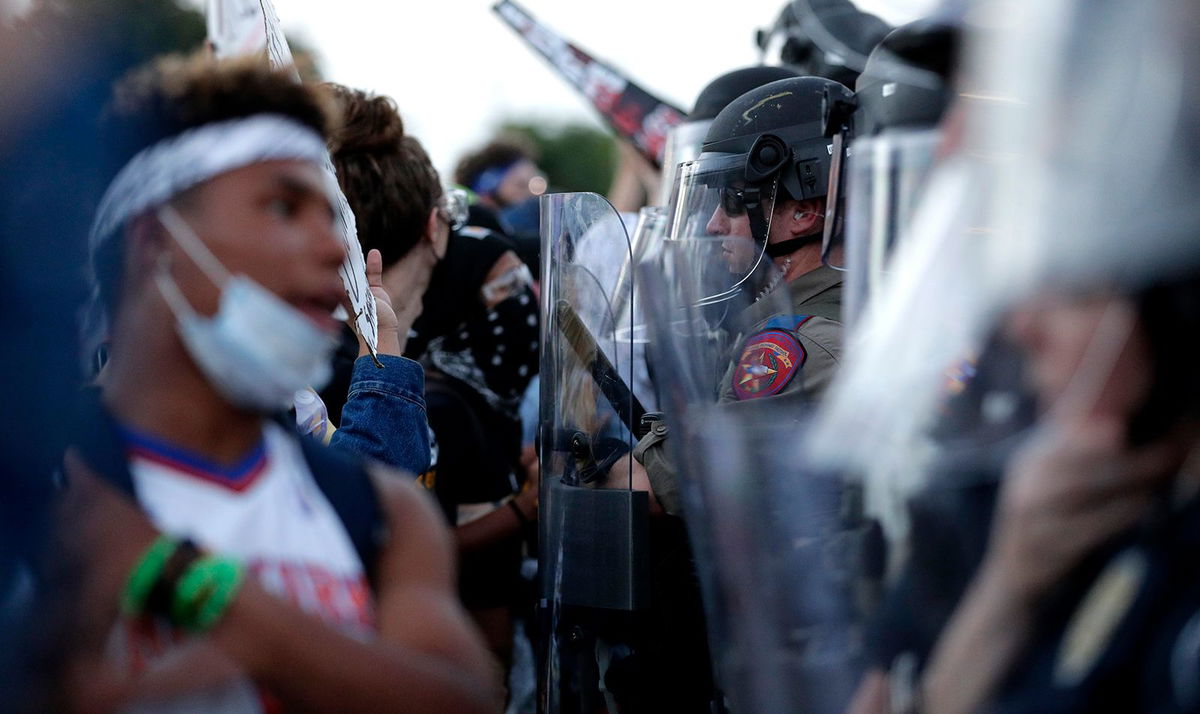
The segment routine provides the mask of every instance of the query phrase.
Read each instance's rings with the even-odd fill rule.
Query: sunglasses
[[[720,190],[721,194],[720,201],[722,210],[729,216],[733,217],[743,215],[746,209],[745,204],[745,192],[744,188],[727,187]]]

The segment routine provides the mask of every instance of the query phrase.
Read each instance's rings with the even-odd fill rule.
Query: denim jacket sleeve
[[[418,475],[429,469],[431,452],[424,391],[424,373],[420,364],[404,357],[379,355],[383,368],[377,367],[370,357],[359,357],[354,364],[348,397],[342,412],[341,424],[330,440],[332,445]]]

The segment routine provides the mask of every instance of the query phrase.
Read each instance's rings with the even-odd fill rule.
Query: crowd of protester
[[[895,28],[841,0],[790,2],[773,31],[783,33],[781,65],[736,69],[712,80],[669,134],[661,167],[625,143],[609,197],[556,193],[527,140],[505,134],[467,152],[444,178],[410,127],[422,101],[298,78],[260,53],[218,60],[214,46],[137,51],[78,7],[46,0],[0,28],[0,265],[8,296],[0,307],[0,366],[10,407],[0,492],[0,711],[761,712],[1200,711],[1200,587],[1191,568],[1198,544],[1196,327],[1200,324],[1196,8],[1163,1],[1082,9],[1065,0],[946,2],[928,17]],[[375,335],[366,334],[346,284],[361,277],[373,300]],[[343,200],[354,221],[353,237],[338,230]],[[366,271],[347,276],[359,251]]]

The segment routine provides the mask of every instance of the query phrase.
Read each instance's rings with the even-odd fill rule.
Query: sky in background
[[[446,0],[419,2],[391,0],[273,0],[285,30],[316,50],[327,80],[392,96],[400,107],[408,131],[420,139],[439,169],[446,175],[463,153],[484,143],[505,119],[581,120],[600,125],[589,105],[573,91],[491,11],[492,0]],[[725,71],[759,62],[754,30],[772,24],[784,4],[783,0],[616,0],[583,3],[576,0],[524,0],[520,3],[536,18],[594,56],[616,66],[648,90],[688,111],[702,86]],[[856,4],[894,24],[913,19],[933,4],[931,0],[864,0]],[[204,0],[185,0],[202,8]]]

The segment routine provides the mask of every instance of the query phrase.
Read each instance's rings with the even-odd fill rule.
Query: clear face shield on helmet
[[[777,188],[775,178],[756,186],[745,181],[745,155],[710,154],[680,165],[678,183],[669,212],[667,238],[677,256],[687,255],[676,260],[675,269],[692,271],[688,279],[696,291],[698,304],[712,306],[715,312],[743,306],[773,288],[782,276],[766,252]]]
[[[685,122],[669,130],[663,156],[661,178],[658,197],[658,201],[664,205],[670,202],[676,182],[678,168],[680,164],[694,160],[700,156],[706,135],[712,123],[711,119]]]
[[[870,295],[879,290],[889,270],[889,260],[893,250],[913,220],[913,215],[926,183],[941,137],[937,129],[913,131],[889,131],[876,136],[857,139],[852,144],[852,152],[846,161],[845,190],[846,194],[843,231],[845,250],[844,268],[847,272],[843,315],[845,323],[852,328]]]

